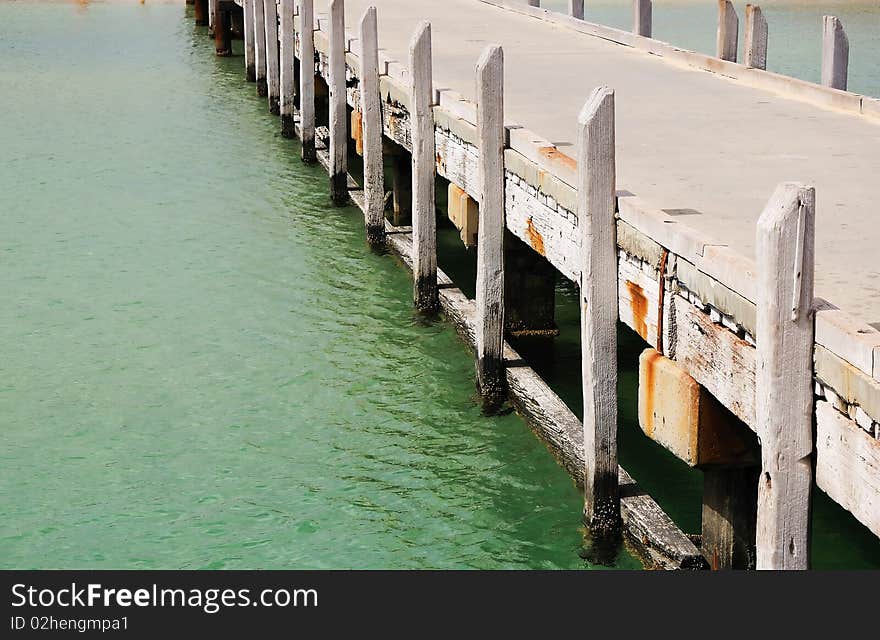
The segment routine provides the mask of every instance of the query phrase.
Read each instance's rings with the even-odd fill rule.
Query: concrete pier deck
[[[825,108],[704,71],[684,67],[645,52],[474,0],[419,1],[415,0],[346,0],[346,28],[354,34],[362,11],[371,4],[378,5],[379,43],[386,53],[406,66],[410,38],[421,19],[432,22],[435,84],[474,99],[474,66],[486,44],[502,44],[506,56],[505,121],[536,131],[573,158],[577,114],[593,87],[604,83],[616,91],[618,170],[618,188],[628,190],[701,232],[749,258],[753,257],[756,221],[778,182],[800,181],[816,186],[816,293],[865,322],[880,328],[880,214],[875,183],[880,171],[880,120]],[[315,0],[316,14],[321,17],[328,11],[329,0]]]

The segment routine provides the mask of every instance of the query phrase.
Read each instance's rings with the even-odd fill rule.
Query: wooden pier
[[[880,238],[872,178],[880,173],[880,100],[845,91],[849,48],[843,25],[831,16],[824,23],[822,86],[764,71],[773,30],[756,5],[745,11],[745,64],[736,63],[739,20],[731,3],[720,1],[716,58],[650,39],[652,4],[634,0],[632,33],[589,23],[589,3],[570,2],[570,16],[546,11],[537,1],[449,0],[442,3],[414,0],[235,0],[245,5],[245,67],[289,135],[292,121],[306,161],[316,158],[328,169],[333,203],[355,202],[364,212],[369,241],[389,246],[414,272],[414,306],[428,313],[439,307],[476,351],[476,378],[489,406],[507,397],[585,490],[584,518],[595,538],[613,538],[621,528],[648,559],[666,567],[808,569],[812,481],[880,537],[880,270],[876,256]],[[585,420],[578,419],[503,338],[513,332],[506,317],[528,326],[529,313],[515,307],[504,281],[520,281],[522,260],[505,259],[520,240],[552,272],[580,286]],[[639,418],[644,433],[705,474],[702,543],[699,550],[617,464],[616,321],[638,332],[648,347],[640,360]],[[450,183],[449,218],[477,233],[477,300],[468,300],[437,266],[435,176]],[[348,155],[364,155],[364,190],[348,173]],[[316,110],[329,125],[316,128]]]

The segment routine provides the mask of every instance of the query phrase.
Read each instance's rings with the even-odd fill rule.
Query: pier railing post
[[[266,96],[268,92],[266,77],[267,67],[265,28],[265,21],[264,0],[253,0],[253,5],[255,53],[255,76],[257,88],[257,94],[262,97]]]
[[[278,31],[278,8],[275,0],[264,0],[265,37],[266,43],[266,65],[268,100],[270,113],[278,116],[280,108],[279,48]]]
[[[848,38],[840,20],[833,16],[823,16],[823,42],[821,79],[822,85],[833,88],[843,90],[847,90],[849,46]]]
[[[583,20],[584,18],[584,0],[569,0],[569,15],[575,18]]]
[[[295,36],[294,25],[294,0],[281,0],[280,8],[281,12],[280,19],[280,101],[281,133],[284,138],[293,138],[295,134],[294,112],[295,96],[295,88],[294,65],[295,51],[294,40]]]
[[[433,108],[434,99],[432,69],[431,24],[423,21],[417,28],[410,45],[411,100],[412,170],[412,225],[413,247],[414,303],[418,311],[433,312],[438,306],[435,193],[435,138]]]
[[[344,16],[344,0],[331,0],[330,8],[329,59],[329,115],[330,149],[329,166],[331,199],[334,205],[342,206],[348,203],[347,172],[347,146],[348,142],[347,125],[346,64],[345,60],[346,44]]]
[[[747,4],[745,10],[744,60],[744,64],[748,67],[766,70],[766,65],[768,42],[768,26],[761,9],[758,5]]]
[[[762,468],[758,489],[756,564],[758,569],[805,569],[809,567],[809,534],[812,473],[813,355],[814,321],[813,296],[815,190],[799,184],[784,183],[778,186],[757,223],[756,251],[758,278],[757,298],[756,431],[761,443]]]
[[[500,46],[489,46],[483,53],[476,66],[477,132],[479,148],[479,188],[480,194],[477,254],[476,303],[477,316],[475,333],[477,381],[479,391],[487,407],[495,407],[503,400],[506,388],[503,361],[504,306],[504,239],[505,235],[504,162],[503,77],[504,71],[503,52]]]
[[[717,39],[717,57],[727,61],[736,62],[737,58],[738,35],[739,21],[734,6],[730,0],[719,0],[718,5],[719,9],[718,16]]]
[[[364,189],[366,233],[368,241],[371,245],[382,245],[385,239],[384,197],[384,178],[382,144],[383,127],[379,83],[377,12],[375,6],[369,6],[360,20],[361,64],[360,87],[360,99],[363,118],[363,143]]]
[[[652,35],[652,0],[633,0],[633,32],[634,34],[650,38]]]
[[[253,6],[254,0],[243,0],[243,21],[244,43],[244,53],[246,73],[246,80],[249,82],[255,82],[256,78],[255,73],[255,53],[254,40],[255,36],[254,25],[254,10]]]
[[[307,163],[312,163],[316,160],[315,137],[315,88],[314,5],[313,0],[299,0],[300,34],[300,117],[302,160]]]
[[[585,461],[585,522],[597,537],[616,535],[620,526],[617,449],[617,342],[616,325],[618,317],[615,203],[616,168],[615,163],[615,111],[613,90],[600,86],[593,92],[579,116],[579,132],[577,210],[582,258],[580,289]]]

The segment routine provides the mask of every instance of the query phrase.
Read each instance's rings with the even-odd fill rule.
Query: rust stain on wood
[[[529,217],[527,224],[527,233],[530,244],[534,250],[544,257],[545,255],[545,251],[543,237],[534,226],[532,217]]]
[[[575,160],[569,156],[561,152],[555,146],[548,146],[546,147],[541,147],[537,150],[541,155],[551,161],[558,162],[576,171],[577,165]]]
[[[649,438],[653,439],[654,431],[654,416],[655,372],[656,363],[661,354],[652,350],[645,358],[644,369],[644,380],[645,390],[638,395],[644,404],[641,414],[643,419],[642,429]]]
[[[648,341],[647,323],[646,319],[648,307],[648,302],[641,286],[628,280],[624,283],[630,295],[630,304],[636,331],[644,339]]]

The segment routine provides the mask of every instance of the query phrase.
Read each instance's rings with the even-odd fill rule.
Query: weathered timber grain
[[[295,134],[294,122],[295,104],[295,38],[294,15],[294,0],[281,0],[280,7],[280,21],[279,32],[280,48],[279,52],[280,60],[280,101],[281,133],[284,138],[293,138]]]
[[[737,50],[739,21],[734,6],[730,0],[718,0],[718,20],[716,46],[717,57],[723,60],[734,62],[737,60]]]
[[[744,64],[748,67],[760,69],[766,69],[768,42],[768,24],[759,5],[747,4],[745,10],[744,60]]]
[[[435,160],[431,32],[430,22],[422,22],[417,28],[410,45],[412,161],[412,217],[414,252],[414,304],[418,310],[428,312],[436,310],[438,305],[435,197]]]
[[[365,211],[366,236],[371,245],[383,245],[385,238],[384,195],[384,178],[382,144],[383,129],[379,83],[377,16],[376,8],[371,6],[364,13],[360,22],[361,63],[360,82],[360,95],[363,129],[363,142]]]
[[[255,67],[255,52],[254,9],[253,5],[255,0],[243,0],[242,4],[243,10],[244,52],[246,75],[246,81],[251,82],[256,82]]]
[[[777,188],[757,223],[756,251],[758,270],[756,399],[756,430],[761,441],[762,467],[758,498],[757,533],[757,569],[805,569],[809,567],[809,522],[812,478],[813,352],[814,322],[813,300],[815,192],[811,187],[785,182]]]
[[[569,0],[568,3],[569,11],[569,15],[575,18],[583,20],[584,18],[584,0]]]
[[[505,395],[505,380],[503,368],[504,296],[504,236],[505,232],[504,199],[504,170],[503,51],[499,46],[489,46],[483,53],[476,66],[477,125],[479,145],[479,187],[480,193],[477,253],[476,305],[477,313],[476,336],[476,362],[478,387],[485,403],[496,407]]]
[[[268,95],[267,78],[267,58],[265,28],[265,15],[264,0],[253,0],[254,37],[255,45],[255,76],[258,96],[264,97]]]
[[[269,110],[274,115],[279,115],[280,93],[279,60],[278,21],[278,9],[275,0],[264,0],[264,9],[266,52],[266,69]]]
[[[584,410],[585,484],[585,521],[596,536],[612,535],[619,530],[620,516],[617,464],[617,345],[616,324],[618,317],[617,278],[617,254],[615,212],[615,187],[616,183],[614,93],[606,87],[598,87],[592,94],[579,116],[578,193],[578,215],[582,257],[580,287],[583,390]]]
[[[821,82],[824,86],[845,91],[847,89],[848,71],[849,45],[848,37],[840,20],[833,16],[823,16],[823,37]]]
[[[348,138],[347,127],[346,66],[345,59],[346,43],[344,17],[344,0],[332,0],[330,7],[329,78],[329,119],[330,141],[330,193],[333,205],[342,206],[348,203],[347,170],[347,150]]]
[[[315,137],[315,60],[314,37],[314,0],[299,0],[299,6],[300,28],[299,26],[300,42],[300,137],[302,152],[302,160],[307,163],[311,163],[316,160]]]
[[[633,0],[633,34],[650,38],[652,35],[652,0]]]

